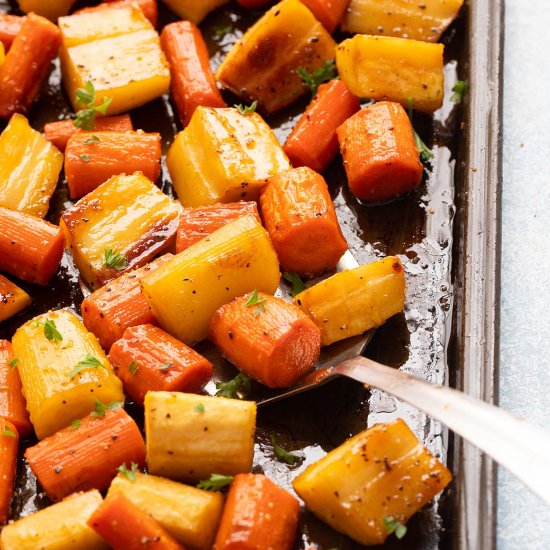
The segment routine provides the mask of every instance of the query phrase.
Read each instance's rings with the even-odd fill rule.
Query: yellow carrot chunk
[[[0,322],[1,322],[15,315],[30,305],[32,299],[25,291],[0,274]]]
[[[209,13],[219,7],[227,3],[230,0],[162,0],[166,5],[181,18],[188,20],[195,24],[199,24],[206,16]]]

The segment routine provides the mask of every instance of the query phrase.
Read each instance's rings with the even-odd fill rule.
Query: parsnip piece
[[[0,322],[1,322],[15,315],[27,307],[31,302],[31,297],[22,289],[2,275],[0,275]]]
[[[451,482],[452,476],[446,467],[425,449],[407,426],[403,420],[399,419],[391,424],[378,424],[352,438],[309,467],[293,481],[293,487],[305,503],[307,508],[338,531],[346,534],[363,545],[382,544],[389,534],[383,520],[392,519],[404,523]]]
[[[252,466],[256,415],[256,403],[223,398],[171,392],[147,392],[145,399],[145,424],[148,472],[155,474],[190,482],[195,482],[209,478],[212,473],[227,475],[249,472]]]
[[[121,383],[114,373],[105,354],[94,335],[86,330],[84,326],[74,314],[67,310],[49,311],[39,316],[21,326],[14,335],[12,342],[15,357],[19,359],[18,368],[30,418],[39,439],[46,437],[67,426],[76,418],[81,418],[95,409],[96,399],[106,403],[125,400]],[[91,356],[102,364],[91,368],[87,368],[71,376],[69,374],[86,356]],[[51,321],[63,339],[61,341],[51,334]],[[50,321],[50,332],[45,324]]]
[[[197,25],[205,18],[207,14],[219,7],[229,2],[229,0],[162,0],[169,8],[183,19],[188,20]]]
[[[360,334],[383,323],[392,316],[403,310],[406,290],[403,266],[398,257],[389,257],[349,270],[338,273],[305,290],[294,298],[294,302],[305,311],[321,330],[322,345],[328,345],[336,341]]]
[[[221,515],[224,502],[222,494],[218,492],[206,491],[156,476],[137,473],[134,481],[129,480],[125,475],[119,475],[113,480],[107,495],[122,494],[140,508],[148,513],[163,527],[183,545],[200,550],[211,550]]]
[[[220,306],[255,289],[271,294],[277,289],[280,277],[278,260],[267,232],[252,215],[246,215],[230,223],[178,254],[141,280],[142,290],[160,326],[186,344],[191,345],[206,338],[211,317]]]

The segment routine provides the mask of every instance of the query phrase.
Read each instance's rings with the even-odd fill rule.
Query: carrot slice
[[[4,44],[6,51],[10,48],[16,36],[21,29],[25,18],[20,16],[5,14],[0,14],[0,41]]]
[[[104,0],[104,2],[95,6],[83,8],[74,12],[74,14],[91,12],[122,7],[137,4],[141,9],[146,18],[150,21],[153,26],[156,27],[158,19],[158,8],[156,0]]]
[[[32,432],[32,425],[26,407],[26,402],[22,392],[22,385],[17,366],[18,359],[14,356],[12,345],[8,340],[0,340],[0,416],[13,424],[16,428],[20,436],[24,438]]]
[[[236,549],[261,550],[268,548],[280,550],[290,550],[293,546],[297,530],[300,507],[299,501],[283,489],[276,485],[264,475],[258,474],[237,474],[231,485],[217,535],[215,545],[216,550],[232,550]]]
[[[261,223],[256,202],[250,201],[239,201],[241,202],[222,204],[216,204],[195,208],[186,209],[181,213],[176,240],[176,252],[178,253],[188,248],[195,243],[234,220],[241,216],[249,214],[255,216],[260,224]]]
[[[9,517],[10,507],[15,477],[19,442],[19,436],[15,425],[4,418],[0,417],[0,525],[5,524]]]
[[[63,120],[47,123],[44,127],[44,132],[46,139],[56,146],[60,150],[64,152],[70,138],[75,134],[84,131],[75,125],[73,120]],[[123,115],[108,117],[96,117],[94,123],[94,131],[106,131],[123,132],[132,131],[133,127],[131,119],[127,113]],[[90,131],[88,135],[93,136],[93,131]]]
[[[27,293],[4,276],[0,275],[0,323],[5,320],[15,315],[23,310],[31,304],[31,298]]]
[[[57,270],[63,254],[64,242],[62,231],[59,227],[37,217],[0,207],[0,265],[0,270],[10,273],[25,281],[45,285]]]
[[[114,550],[185,550],[151,515],[150,515],[137,506],[123,495],[119,493],[108,496],[87,521],[88,525],[94,529]]]
[[[353,96],[345,84],[339,80],[333,80],[320,86],[315,97],[301,117],[288,138],[283,148],[294,167],[307,166],[318,172],[323,172],[338,153],[338,140],[336,131],[339,126],[360,109],[359,99]]]
[[[288,271],[304,274],[314,274],[333,269],[347,249],[347,243],[341,231],[325,180],[321,175],[306,167],[282,171],[276,175],[263,190],[260,200],[262,215],[282,266]]]
[[[9,50],[4,63],[0,69],[0,118],[8,118],[15,112],[25,113],[38,93],[43,82],[50,68],[50,63],[57,54],[61,41],[61,35],[58,27],[43,17],[30,13],[25,19],[20,31],[16,36]]]
[[[350,3],[350,0],[301,0],[303,4],[307,6],[322,24],[328,32],[333,33],[343,20],[347,8]]]
[[[210,65],[208,50],[200,30],[191,21],[180,21],[166,25],[161,34],[161,44],[171,68],[171,92],[183,125],[187,126],[197,106],[216,107],[225,107],[226,105],[216,84]]]
[[[254,291],[219,308],[212,317],[209,328],[209,338],[220,350],[224,356],[251,377],[272,388],[287,387],[294,384],[312,369],[320,353],[320,329],[299,308],[280,299],[261,292]]]
[[[129,174],[140,172],[152,181],[156,181],[160,175],[161,139],[159,133],[101,131],[90,134],[85,132],[77,133],[70,138],[66,146],[64,167],[71,198],[74,199],[82,197],[112,177],[124,173]]]
[[[376,103],[354,115],[338,128],[337,132],[349,185],[352,192],[359,198],[366,201],[382,201],[413,190],[421,183],[423,169],[415,142],[411,123],[403,107],[397,103],[384,101]]]
[[[25,457],[47,495],[52,501],[58,501],[75,491],[86,491],[92,489],[105,490],[117,473],[117,468],[126,463],[128,470],[132,462],[136,463],[140,469],[145,465],[145,443],[138,427],[132,418],[120,406],[114,411],[105,406],[102,411],[93,413],[78,421],[71,426],[63,429],[26,450]]]

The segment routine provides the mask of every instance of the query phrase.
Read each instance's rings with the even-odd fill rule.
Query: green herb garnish
[[[422,162],[426,162],[434,156],[432,152],[423,141],[418,134],[412,126],[414,138],[417,149],[419,153],[420,159]],[[408,106],[408,115],[411,122],[411,127],[413,120],[413,102],[411,98],[407,98]]]
[[[105,369],[106,367],[95,357],[90,354],[87,354],[84,359],[83,359],[77,363],[70,372],[67,373],[67,376],[71,377],[71,378],[80,372],[87,369],[96,369],[100,367]]]
[[[13,369],[15,369],[15,368],[19,362],[19,360],[18,358],[14,358],[9,362],[9,366]]]
[[[129,372],[133,375],[137,372],[139,368],[136,362],[134,361],[132,361],[128,367]]]
[[[94,135],[92,135],[92,136],[84,141],[84,144],[90,144],[100,142],[100,138],[98,136]]]
[[[56,326],[54,321],[47,318],[46,319],[43,324],[44,330],[44,336],[50,341],[60,342],[64,339],[61,334],[58,330]]]
[[[284,272],[283,278],[291,284],[291,293],[292,297],[294,297],[302,292],[307,288],[302,280],[298,274],[291,272]]]
[[[88,162],[90,161],[90,157],[89,156],[85,154],[82,154],[78,157],[84,162]]]
[[[111,402],[106,405],[97,399],[95,399],[95,410],[89,414],[95,417],[105,417],[107,409],[113,411],[123,406],[122,402],[115,401]]]
[[[12,437],[16,438],[16,434],[12,431],[10,427],[6,426],[2,433],[0,435]]]
[[[259,313],[265,311],[265,306],[266,298],[260,297],[257,289],[255,289],[250,295],[246,303],[246,307],[250,307],[257,306],[254,311],[253,314],[255,317],[259,315]]]
[[[104,265],[109,268],[120,270],[125,269],[127,264],[127,260],[124,254],[118,252],[114,250],[109,248],[104,250]]]
[[[234,107],[243,115],[247,115],[256,111],[258,105],[258,101],[256,99],[251,105],[235,104]]]
[[[468,86],[466,81],[458,80],[454,85],[452,89],[453,93],[451,97],[451,101],[455,103],[460,103],[463,99],[467,91]]]
[[[271,439],[275,456],[279,461],[286,463],[290,465],[293,465],[301,458],[294,454],[287,451],[276,443],[275,436],[272,434]]]
[[[126,463],[123,464],[117,468],[117,471],[122,474],[126,476],[128,480],[133,481],[137,480],[136,479],[136,474],[138,473],[139,469],[138,464],[134,462],[131,463],[131,468],[129,469],[127,468]]]
[[[245,373],[240,373],[234,378],[227,382],[220,382],[216,383],[216,389],[218,390],[215,395],[219,397],[224,397],[234,399],[239,398],[238,393],[247,394],[250,390],[251,379]]]
[[[396,539],[402,539],[405,535],[407,531],[407,527],[404,524],[390,516],[383,518],[384,526],[389,534],[395,533]]]
[[[76,103],[84,107],[84,109],[79,110],[73,123],[77,127],[86,130],[92,130],[94,126],[95,117],[97,113],[105,115],[112,100],[110,97],[104,97],[101,105],[96,106],[96,92],[93,84],[91,81],[87,81],[84,88],[80,88],[76,90]]]
[[[213,35],[216,40],[220,40],[221,39],[227,34],[233,31],[233,24],[232,26],[231,24],[223,27],[222,26],[218,26],[213,28]]]
[[[197,487],[204,490],[213,491],[219,491],[230,484],[231,484],[234,478],[233,476],[229,476],[218,474],[211,474],[210,479],[200,481],[197,485]]]
[[[71,430],[75,430],[79,428],[81,425],[81,421],[80,419],[76,419],[71,422]]]
[[[335,78],[336,76],[336,69],[334,60],[326,60],[323,66],[314,70],[311,74],[305,68],[301,67],[297,68],[296,72],[300,77],[305,85],[311,90],[312,96],[316,95],[318,87],[323,83]]]
[[[194,410],[200,413],[204,413],[205,412],[205,408],[204,404],[200,403],[193,407]]]
[[[159,367],[160,370],[164,372],[168,370],[173,364],[174,363],[168,362],[164,362],[166,363],[162,363]]]

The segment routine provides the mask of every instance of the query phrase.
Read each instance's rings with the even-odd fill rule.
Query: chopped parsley
[[[9,426],[6,426],[2,433],[0,435],[12,437],[16,438],[16,434],[13,432]]]
[[[46,319],[43,324],[44,336],[50,341],[61,342],[63,338],[61,334],[58,330],[54,321],[47,318]]]
[[[334,60],[326,60],[323,66],[316,69],[310,74],[303,66],[296,69],[296,72],[300,77],[305,86],[306,86],[311,90],[312,96],[316,95],[319,86],[323,83],[333,79],[336,77],[336,69]]]
[[[213,491],[219,491],[230,484],[231,484],[234,478],[233,476],[229,476],[213,473],[209,479],[200,481],[197,485],[197,487],[204,490]]]
[[[196,412],[203,413],[205,412],[205,408],[204,404],[200,403],[196,405],[193,408]]]
[[[18,358],[14,358],[9,362],[9,366],[13,369],[15,369],[15,368],[19,362],[19,360]]]
[[[81,421],[80,419],[76,419],[71,422],[71,430],[75,430],[79,428],[81,425]]]
[[[117,270],[121,270],[126,268],[127,264],[127,260],[124,254],[118,252],[110,248],[104,250],[104,265],[109,268]]]
[[[90,161],[90,157],[89,156],[85,154],[82,154],[78,157],[84,162],[88,162]]]
[[[414,128],[412,126],[414,138],[417,149],[419,153],[420,159],[422,162],[426,162],[432,158],[433,158],[433,154],[431,150],[427,146],[420,137]],[[411,98],[407,98],[408,106],[408,112],[409,118],[411,122],[411,127],[413,120],[413,102]]]
[[[98,136],[94,135],[92,135],[92,136],[84,141],[84,144],[89,144],[96,143],[100,142],[100,138]]]
[[[159,370],[163,371],[161,372],[166,372],[171,366],[172,368],[173,363],[169,362],[164,362],[166,363],[162,363],[159,367]]]
[[[122,402],[115,401],[111,402],[106,405],[97,399],[95,399],[95,410],[89,414],[94,417],[105,417],[107,409],[113,411],[123,406]]]
[[[215,395],[219,397],[224,397],[234,399],[239,398],[239,394],[246,394],[250,391],[251,379],[245,373],[240,373],[234,378],[227,382],[220,382],[216,383],[216,389],[218,390]]]
[[[223,27],[221,26],[217,26],[213,28],[213,35],[216,40],[220,40],[227,34],[232,32],[234,27],[231,24]]]
[[[458,104],[462,101],[467,91],[468,86],[466,81],[458,80],[454,85],[452,89],[453,93],[451,97],[451,101]]]
[[[97,113],[105,115],[112,100],[112,98],[108,97],[103,97],[103,103],[97,106],[95,105],[96,99],[96,92],[93,84],[91,81],[87,81],[84,88],[78,88],[76,91],[76,103],[84,107],[83,109],[79,110],[73,123],[75,126],[84,130],[92,130],[94,127],[95,117]]]
[[[80,372],[87,369],[96,369],[100,367],[105,369],[106,367],[95,357],[88,353],[84,358],[75,365],[72,370],[67,373],[67,376],[71,377],[71,378]]]
[[[404,524],[390,516],[383,518],[384,526],[389,534],[394,533],[397,539],[402,539],[405,535],[407,531],[407,527]]]
[[[128,371],[133,375],[137,372],[139,368],[136,362],[134,361],[132,361],[128,367]]]
[[[298,274],[291,272],[284,272],[283,278],[291,284],[291,292],[292,298],[304,291],[306,287],[304,283]]]
[[[290,465],[294,465],[298,461],[300,457],[295,454],[291,453],[287,451],[276,443],[275,436],[272,434],[271,439],[275,456],[280,462],[286,463]]]
[[[123,464],[117,468],[117,471],[122,474],[126,476],[128,480],[133,481],[137,480],[136,479],[136,474],[138,473],[139,469],[138,464],[132,461],[130,469],[127,468],[126,463]]]
[[[254,311],[253,314],[256,318],[261,312],[265,311],[265,306],[266,298],[260,297],[256,288],[250,295],[246,303],[246,306],[249,307],[257,306]]]
[[[249,106],[241,104],[235,104],[234,106],[241,114],[246,116],[247,115],[256,112],[257,107],[258,105],[258,101],[256,100],[250,105]]]

